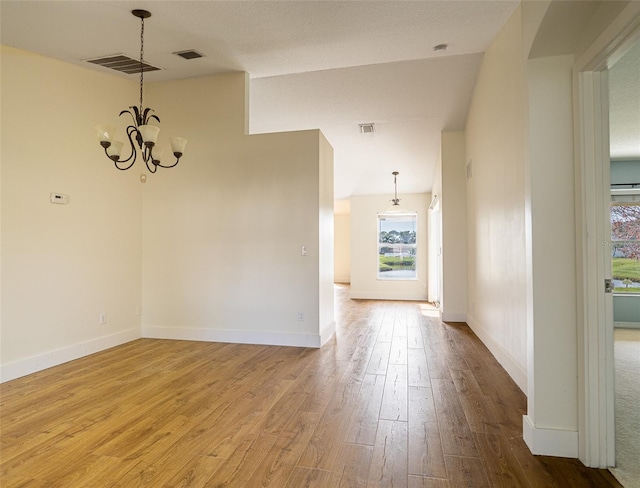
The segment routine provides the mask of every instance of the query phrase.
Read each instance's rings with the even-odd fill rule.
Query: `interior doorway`
[[[578,89],[577,109],[578,131],[578,179],[581,188],[578,206],[577,252],[582,288],[580,313],[583,325],[579,338],[581,343],[579,372],[581,401],[579,415],[580,459],[589,467],[614,467],[616,463],[614,347],[612,265],[610,166],[609,83],[609,71],[640,39],[640,19],[620,18],[599,38],[576,64],[576,81]]]

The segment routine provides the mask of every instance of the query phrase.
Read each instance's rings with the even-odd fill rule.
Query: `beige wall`
[[[467,302],[466,298],[467,286],[467,271],[466,182],[465,145],[465,132],[443,132],[441,136],[441,156],[442,186],[440,196],[440,207],[442,222],[441,230],[443,252],[441,257],[442,275],[442,288],[440,308],[443,321],[466,322]]]
[[[525,440],[534,453],[574,457],[578,455],[577,341],[574,198],[572,101],[571,78],[573,56],[535,59],[527,63],[528,48],[535,37],[532,33],[543,17],[538,9],[518,8],[486,52],[478,79],[466,130],[467,157],[472,163],[472,176],[468,183],[468,322],[529,398],[523,429]]]
[[[472,176],[467,182],[468,294],[467,321],[522,389],[526,391],[527,343],[526,300],[525,209],[524,165],[525,157],[525,60],[522,56],[520,7],[518,8],[485,52],[475,89],[466,129],[466,159],[472,161]]]
[[[320,332],[332,329],[333,206],[332,149],[318,130],[246,136],[246,74],[237,73],[154,84],[149,91],[149,100],[163,119],[172,122],[162,129],[168,135],[179,128],[189,141],[184,159],[176,169],[149,178],[144,193],[143,336],[238,342],[320,346]],[[306,246],[309,254],[302,256],[302,246]]]
[[[529,371],[536,373],[529,375],[527,391],[529,396],[528,417],[534,418],[538,428],[577,430],[577,324],[575,240],[575,223],[572,113],[572,77],[573,55],[534,59],[528,62],[527,75],[529,98],[529,156],[527,166],[527,205],[530,209],[530,240],[526,243],[531,264],[530,271],[532,330],[529,345]]]
[[[137,174],[117,171],[99,146],[93,128],[98,123],[117,122],[119,111],[129,103],[135,103],[137,95],[136,83],[97,73],[22,51],[2,46],[1,97],[2,242],[1,251],[2,307],[1,342],[2,379],[6,380],[139,337],[140,318],[137,314],[141,301],[142,229],[142,188]],[[49,202],[51,192],[68,194],[68,205],[54,205]],[[107,323],[100,326],[99,315],[106,312]]]
[[[417,259],[418,279],[405,281],[377,280],[377,265],[378,261],[377,246],[377,214],[384,211],[389,205],[389,195],[351,196],[351,298],[410,300],[426,300],[427,296],[427,213],[430,200],[430,194],[402,194],[401,199],[401,205],[408,210],[417,211],[418,215],[417,246]]]

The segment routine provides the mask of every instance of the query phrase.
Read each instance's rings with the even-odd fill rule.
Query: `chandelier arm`
[[[129,164],[122,167],[118,165],[121,163],[126,161],[116,161],[114,162],[115,166],[118,170],[124,171],[130,169],[133,165],[135,162],[135,157],[132,162]]]
[[[109,155],[107,148],[111,146],[110,145],[108,146],[103,145],[102,147],[103,147],[105,154],[112,162],[113,160]]]
[[[171,168],[176,166],[179,162],[181,155],[180,157],[176,157],[176,162],[170,165],[165,165],[158,163],[157,167],[158,166],[164,168]]]
[[[134,136],[137,136],[138,132],[135,126],[129,125],[126,129],[127,136],[130,144],[131,150],[131,154],[125,159],[121,159],[117,162],[121,163],[125,163],[132,159],[134,159],[129,167],[135,163],[137,155],[137,153],[133,139]]]
[[[132,167],[135,162],[135,151],[134,151],[132,156],[130,156],[125,160],[119,161],[121,160],[115,160],[110,156],[109,155],[107,150],[109,146],[106,147],[102,146],[104,147],[105,155],[114,163],[115,167],[119,170],[126,170]],[[130,164],[125,167],[120,167],[119,164],[125,163],[130,159],[132,158],[133,155],[133,160]]]
[[[145,163],[148,163],[153,161],[152,151],[154,146],[149,146],[146,143],[142,149],[142,156]]]
[[[117,169],[122,171],[130,169],[136,161],[137,153],[132,139],[132,135],[138,131],[132,126],[128,126],[126,130],[131,149],[131,153],[127,159],[114,161],[114,164]],[[130,164],[126,165],[124,164],[131,160]]]
[[[145,160],[145,164],[149,172],[153,174],[154,173],[157,171],[157,166],[153,164],[152,160],[148,159],[150,160]]]

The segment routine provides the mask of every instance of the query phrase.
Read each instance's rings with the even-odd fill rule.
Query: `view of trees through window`
[[[417,223],[416,214],[394,216],[390,214],[378,215],[378,279],[408,280],[417,278],[416,265],[416,237]]]
[[[614,293],[640,293],[640,202],[613,202],[611,206],[612,252],[612,263],[614,287]]]

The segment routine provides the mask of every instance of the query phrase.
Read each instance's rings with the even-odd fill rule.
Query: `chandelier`
[[[384,213],[409,213],[409,211],[405,209],[400,206],[400,200],[397,193],[397,176],[400,172],[395,171],[391,173],[394,177],[394,198],[390,200],[392,203],[392,205],[386,209]]]
[[[118,116],[128,114],[134,122],[125,129],[131,148],[131,154],[124,160],[121,156],[124,143],[113,139],[115,128],[102,125],[96,126],[100,144],[103,148],[108,158],[114,162],[116,168],[120,170],[126,170],[132,167],[136,161],[139,150],[149,172],[155,173],[158,167],[169,168],[176,166],[183,154],[187,140],[180,137],[171,137],[171,149],[176,160],[171,164],[165,164],[161,163],[162,151],[155,148],[160,128],[148,123],[152,120],[160,122],[159,116],[153,114],[153,109],[143,106],[144,66],[144,20],[150,17],[151,13],[145,10],[133,10],[131,14],[141,19],[140,48],[140,92],[139,107],[130,105],[129,110],[122,110]]]

